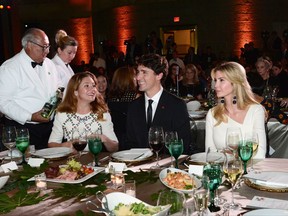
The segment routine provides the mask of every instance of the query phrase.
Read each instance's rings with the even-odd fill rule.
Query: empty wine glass
[[[18,150],[22,153],[22,160],[21,164],[27,164],[25,157],[25,153],[29,145],[29,132],[27,128],[20,128],[16,130],[16,146]]]
[[[235,157],[236,157],[239,143],[242,141],[242,136],[241,129],[237,127],[230,127],[232,128],[227,128],[226,135],[226,147],[232,151],[234,156]]]
[[[5,147],[9,149],[10,155],[10,161],[12,161],[12,150],[16,145],[16,128],[13,126],[5,126],[7,127],[3,127],[2,134],[2,142]]]
[[[151,147],[156,154],[156,161],[157,159],[156,165],[151,167],[151,169],[158,169],[162,167],[159,164],[159,151],[163,148],[164,144],[164,135],[163,128],[158,126],[151,126],[148,133],[148,139],[150,147]]]
[[[173,159],[172,161],[173,157],[172,154],[170,150],[170,146],[171,142],[176,141],[174,140],[178,140],[178,135],[176,131],[166,131],[165,134],[165,147],[168,149],[171,156],[171,163],[170,167],[174,167],[173,164]]]

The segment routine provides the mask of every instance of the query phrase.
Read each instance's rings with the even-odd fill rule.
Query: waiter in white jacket
[[[22,45],[23,49],[17,54],[3,63],[0,68],[0,110],[5,116],[4,125],[13,125],[17,127],[24,127],[28,128],[30,136],[30,145],[35,145],[36,149],[46,148],[53,124],[51,119],[46,119],[41,116],[42,109],[45,103],[49,100],[51,96],[55,95],[57,89],[60,85],[55,65],[50,59],[46,58],[50,47],[49,40],[45,32],[40,29],[32,28],[27,30],[22,38]]]

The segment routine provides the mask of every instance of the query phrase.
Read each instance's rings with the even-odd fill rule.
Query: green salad
[[[138,203],[134,202],[136,203],[126,204],[120,203],[114,208],[114,212],[116,216],[151,216],[161,211],[161,207],[157,206],[149,206],[145,205],[142,203]]]

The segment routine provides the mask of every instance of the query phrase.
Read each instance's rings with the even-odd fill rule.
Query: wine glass
[[[95,132],[88,136],[88,147],[90,151],[94,156],[95,166],[98,166],[98,155],[102,150],[102,141],[99,135],[103,134],[102,133],[101,130],[100,130],[95,131]]]
[[[244,141],[239,144],[238,149],[238,154],[243,162],[244,166],[244,174],[247,174],[247,163],[251,158],[253,154],[253,143],[252,139],[249,138],[252,138],[245,135],[245,137]]]
[[[171,204],[171,207],[169,211],[169,215],[180,212],[182,213],[185,205],[186,201],[185,195],[181,192],[178,192],[170,190],[164,190],[160,192],[160,193],[157,200],[157,206],[162,205],[162,206]]]
[[[10,161],[12,161],[12,150],[16,145],[16,128],[13,126],[5,126],[7,127],[3,127],[2,136],[2,142],[5,147],[9,149],[10,155]]]
[[[72,143],[73,147],[77,150],[79,159],[81,158],[82,152],[85,148],[87,144],[87,134],[85,129],[84,129],[77,128],[72,131]]]
[[[148,139],[150,147],[151,147],[156,154],[156,161],[157,159],[156,165],[151,167],[151,169],[158,169],[162,167],[159,164],[159,151],[163,148],[164,144],[164,135],[163,128],[158,126],[151,126],[148,133]]]
[[[180,140],[175,140],[173,143],[172,141],[169,147],[171,149],[169,150],[171,154],[175,159],[175,168],[178,168],[178,160],[179,156],[183,153],[183,141],[182,139]]]
[[[242,205],[234,202],[234,191],[233,191],[236,184],[242,175],[243,171],[242,162],[238,157],[233,160],[234,161],[230,161],[227,159],[225,160],[223,168],[223,171],[226,178],[230,183],[232,187],[231,189],[232,199],[231,203],[225,203],[224,206],[225,209],[237,209]]]
[[[209,194],[209,188],[205,188],[205,184],[203,184],[202,187],[195,191],[195,193],[193,195],[195,206],[196,211],[198,216],[202,216],[206,215],[208,206]],[[207,176],[207,182],[209,182],[209,178]]]
[[[222,174],[221,165],[216,163],[212,164],[206,164],[204,167],[203,171],[203,175],[204,175],[208,176],[209,180],[207,185],[209,189],[210,193],[210,204],[208,208],[209,208],[210,212],[216,212],[220,210],[220,207],[214,204],[215,194],[216,189],[218,188],[222,181]]]
[[[165,134],[165,147],[168,149],[171,156],[171,163],[170,167],[174,167],[173,164],[173,160],[172,162],[173,157],[171,152],[170,150],[170,146],[171,142],[176,141],[174,140],[178,140],[178,135],[176,131],[166,131]]]
[[[27,164],[25,157],[25,152],[29,145],[29,132],[27,128],[20,128],[16,130],[16,146],[18,150],[22,153],[22,160],[21,164]]]
[[[249,132],[245,133],[245,139],[251,140],[251,141],[253,145],[253,153],[251,159],[251,165],[250,169],[251,171],[254,170],[253,165],[253,157],[256,153],[258,149],[259,143],[258,135],[257,132],[253,131],[251,132]]]
[[[234,156],[235,158],[237,153],[239,142],[243,141],[242,140],[242,136],[241,129],[237,127],[230,127],[232,128],[227,128],[226,135],[226,147],[232,151]]]

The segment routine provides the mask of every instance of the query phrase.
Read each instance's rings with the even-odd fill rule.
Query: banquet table
[[[89,212],[86,207],[85,200],[77,200],[77,198],[72,198],[67,200],[59,198],[49,198],[37,204],[22,207],[18,207],[10,212],[2,215],[12,216],[13,215],[38,215],[42,216],[47,215],[77,215],[76,212],[80,210],[85,214]],[[242,206],[246,206],[254,196],[258,196],[274,198],[285,200],[288,200],[288,193],[280,193],[263,191],[251,188],[244,183],[242,183],[240,188],[235,191],[235,201],[242,204]],[[136,197],[145,202],[150,204],[155,205],[156,201],[151,199],[151,195],[165,189],[165,186],[158,180],[157,182],[153,183],[146,182],[137,186]],[[285,165],[288,163],[288,159],[268,158],[254,164],[254,169],[261,171],[275,171],[288,172],[288,167]],[[148,161],[144,163],[135,165],[129,165],[128,169],[135,171],[139,169],[145,169],[156,161]],[[225,197],[229,202],[231,197],[231,189],[221,186],[220,189],[220,196]],[[86,164],[92,161],[93,157],[90,153],[86,153],[81,158],[81,163]],[[244,209],[240,209],[234,211],[230,210],[229,215],[232,216],[237,216],[242,212],[248,211]],[[169,166],[170,158],[165,158],[164,157],[160,161],[162,165]],[[66,160],[61,160],[57,161],[51,161],[52,165],[63,164]],[[48,189],[49,189],[57,188],[57,183],[48,183]],[[223,209],[219,212],[209,214],[217,216],[222,215]],[[100,158],[106,157],[109,153],[101,153]],[[96,203],[95,196],[87,197]],[[182,162],[188,157],[182,154],[181,160]],[[104,192],[109,193],[115,191],[112,189],[108,189]],[[36,189],[31,187],[28,192],[32,192]],[[15,191],[10,191],[6,193],[12,195]],[[4,175],[1,172],[0,175]],[[46,191],[49,193],[49,190]],[[72,183],[71,187],[73,187]]]

